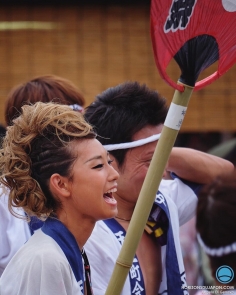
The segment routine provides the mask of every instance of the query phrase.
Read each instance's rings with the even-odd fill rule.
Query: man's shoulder
[[[112,248],[114,252],[115,250],[119,251],[121,246],[119,242],[114,234],[107,224],[103,221],[97,221],[93,231],[91,235],[87,241],[85,245],[85,248],[86,252],[92,250],[90,251],[94,252],[94,248],[96,248],[96,250],[101,249],[98,251],[106,251]]]
[[[96,234],[97,232],[101,233],[101,232],[105,233],[110,234],[111,232],[108,225],[102,220],[98,221],[97,221],[93,230],[92,234]]]
[[[185,197],[186,196],[192,196],[196,195],[196,193],[191,185],[192,183],[190,184],[186,183],[182,180],[178,178],[176,178],[172,180],[162,180],[159,187],[159,191],[167,198],[170,197],[172,200],[174,195],[175,199],[176,197],[181,196],[181,198]],[[194,184],[197,186],[199,186],[199,184]]]

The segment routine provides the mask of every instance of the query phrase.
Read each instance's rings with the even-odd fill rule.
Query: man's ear
[[[49,186],[52,193],[54,195],[60,198],[60,197],[64,198],[68,198],[70,195],[68,178],[66,177],[64,177],[59,174],[55,173],[56,174],[51,175],[50,179],[50,183]]]

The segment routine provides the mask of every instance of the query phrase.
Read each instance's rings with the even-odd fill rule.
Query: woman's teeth
[[[106,193],[113,193],[117,191],[117,188],[113,188],[113,189],[107,191]]]

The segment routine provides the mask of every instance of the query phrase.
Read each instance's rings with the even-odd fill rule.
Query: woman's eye
[[[104,164],[99,164],[95,166],[91,169],[99,169],[104,167]],[[112,165],[110,164],[114,161],[112,160],[108,160],[108,165]]]
[[[99,164],[95,166],[91,169],[98,169],[103,167],[105,165],[101,164]]]

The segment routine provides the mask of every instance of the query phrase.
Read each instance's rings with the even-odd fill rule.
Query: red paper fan
[[[178,84],[170,79],[166,72],[167,66],[173,57],[180,67],[182,73],[179,80],[184,84],[195,87],[196,91],[211,83],[225,73],[236,61],[236,0],[152,0],[151,7],[151,34],[154,53],[156,64],[161,76],[169,85],[178,90],[183,91],[183,86]],[[218,60],[218,70],[210,76],[196,83],[198,77],[201,72],[217,60]]]

